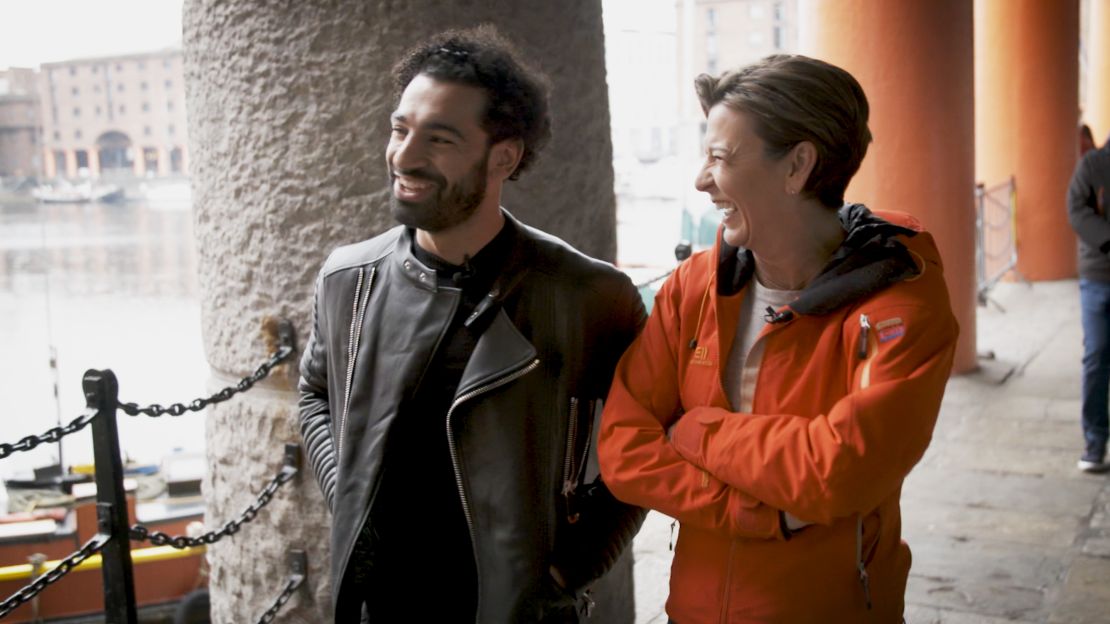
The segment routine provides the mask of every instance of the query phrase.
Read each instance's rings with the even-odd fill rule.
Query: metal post
[[[133,571],[130,549],[128,511],[123,482],[123,469],[120,452],[116,415],[118,400],[118,382],[112,370],[88,370],[83,377],[83,387],[88,406],[99,411],[92,423],[97,499],[98,533],[111,537],[101,552],[106,624],[137,624]]]

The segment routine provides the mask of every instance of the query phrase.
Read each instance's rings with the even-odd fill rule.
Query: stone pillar
[[[1086,78],[1087,82],[1086,99],[1083,109],[1083,119],[1091,127],[1096,143],[1101,147],[1110,137],[1110,4],[1103,0],[1094,0],[1088,4],[1086,39]]]
[[[615,256],[615,206],[600,1],[557,3],[540,0],[492,0],[445,3],[434,0],[347,3],[186,0],[184,8],[184,47],[190,162],[194,200],[205,350],[218,387],[251,371],[268,351],[259,324],[269,315],[293,320],[301,347],[309,330],[314,278],[328,252],[338,245],[365,239],[390,227],[384,154],[393,102],[387,73],[403,49],[442,29],[494,23],[550,75],[553,83],[554,137],[532,171],[510,184],[503,204],[525,221],[560,235],[586,252],[611,259]],[[283,611],[284,622],[322,622],[329,607],[328,551],[329,517],[308,467],[299,479],[283,489],[251,525],[209,549],[213,622],[250,622],[267,607],[287,574],[283,553],[290,547],[308,551],[309,582]],[[206,421],[209,473],[204,484],[209,525],[239,514],[279,465],[282,443],[298,441],[294,365],[280,368],[263,389],[217,406]]]
[[[978,179],[989,185],[1005,180],[1011,174],[1016,177],[1016,238],[1019,273],[1028,280],[1050,280],[1071,277],[1076,273],[1075,236],[1066,218],[1066,191],[1076,160],[1077,148],[1079,7],[1077,0],[1046,2],[1038,0],[976,0],[976,102],[978,126],[975,140]]]
[[[831,62],[851,72],[862,85],[870,103],[870,126],[874,139],[860,170],[849,187],[846,200],[863,202],[874,209],[902,211],[916,216],[934,236],[942,256],[953,309],[962,328],[953,369],[962,373],[976,368],[975,219],[973,129],[973,84],[972,9],[965,0],[937,0],[933,2],[877,2],[870,0],[803,0],[799,10],[802,53]]]

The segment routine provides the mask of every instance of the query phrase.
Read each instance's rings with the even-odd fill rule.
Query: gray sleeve
[[[1067,206],[1069,222],[1081,240],[1088,245],[1105,253],[1110,250],[1110,224],[1105,215],[1098,213],[1098,193],[1106,174],[1096,171],[1096,167],[1106,160],[1100,159],[1098,151],[1092,150],[1078,163],[1069,185],[1067,195]],[[1106,197],[1105,201],[1110,201],[1110,197]]]

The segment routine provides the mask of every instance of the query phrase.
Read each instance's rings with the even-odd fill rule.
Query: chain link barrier
[[[168,406],[163,406],[156,403],[142,408],[135,402],[119,403],[119,409],[129,416],[145,415],[152,417],[159,417],[166,414],[173,416],[180,416],[189,411],[196,412],[202,410],[208,406],[226,401],[237,394],[245,392],[270,374],[272,369],[290,357],[294,351],[293,345],[283,344],[270,358],[258,367],[254,373],[240,380],[236,385],[227,387],[210,396],[196,399],[187,404],[181,403],[175,403]]]
[[[662,280],[670,276],[674,271],[674,269],[671,269],[657,276],[643,282],[636,284],[635,287],[639,290],[649,286],[654,283]]]
[[[271,502],[278,489],[297,475],[301,467],[300,447],[295,444],[285,444],[282,469],[270,481],[252,504],[236,518],[227,522],[222,528],[194,537],[169,535],[136,523],[128,532],[131,539],[149,542],[156,546],[170,546],[177,549],[213,544],[223,538],[238,533],[242,525],[254,520],[261,509]],[[188,411],[199,411],[210,405],[226,401],[237,394],[245,392],[270,374],[273,368],[290,358],[295,350],[292,324],[285,319],[277,323],[278,349],[250,375],[210,396],[197,399],[187,404],[175,403],[165,407],[157,403],[142,407],[135,403],[115,402],[116,408],[131,416],[146,415],[154,418],[164,415],[179,416]],[[56,582],[94,554],[99,553],[112,538],[110,534],[98,533],[78,550],[66,557],[55,567],[0,603],[0,620],[34,598],[48,586]],[[78,432],[93,422],[100,412],[97,408],[91,407],[67,425],[55,427],[40,435],[27,436],[14,443],[0,443],[0,460],[17,452],[29,451],[42,444],[59,442],[62,437]],[[308,572],[304,551],[292,551],[289,556],[292,572],[280,594],[260,619],[259,623],[270,623],[303,583]]]
[[[178,549],[214,544],[223,538],[237,533],[243,524],[253,521],[257,516],[259,511],[269,503],[279,488],[296,476],[300,467],[300,458],[299,445],[288,443],[285,447],[284,463],[281,469],[266,486],[255,502],[250,505],[238,517],[227,522],[219,530],[207,532],[196,537],[182,535],[172,536],[160,531],[153,531],[141,524],[134,524],[129,531],[131,539],[139,541],[147,541],[156,546],[169,546]]]
[[[30,601],[47,587],[59,580],[88,558],[102,550],[111,537],[103,534],[98,534],[89,540],[78,550],[74,552],[45,574],[39,577],[0,603],[0,619],[5,617],[23,604]]]
[[[307,575],[307,563],[305,551],[294,550],[289,553],[289,561],[291,568],[291,574],[281,592],[270,606],[258,620],[258,624],[268,624],[274,621],[278,612],[291,598],[293,594],[303,583]]]
[[[30,451],[42,444],[56,443],[63,437],[79,431],[91,423],[97,415],[97,410],[89,408],[83,414],[64,426],[53,427],[42,434],[27,436],[15,443],[0,443],[0,459],[4,459],[16,452]]]

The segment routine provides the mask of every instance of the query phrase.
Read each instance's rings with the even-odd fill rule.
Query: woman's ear
[[[809,177],[816,165],[817,153],[815,146],[810,141],[802,141],[793,147],[787,157],[789,164],[786,181],[786,192],[791,195],[798,194],[805,187]]]
[[[491,147],[489,157],[489,170],[491,174],[496,174],[501,180],[506,179],[515,172],[522,158],[524,149],[523,142],[520,138],[502,140]]]

